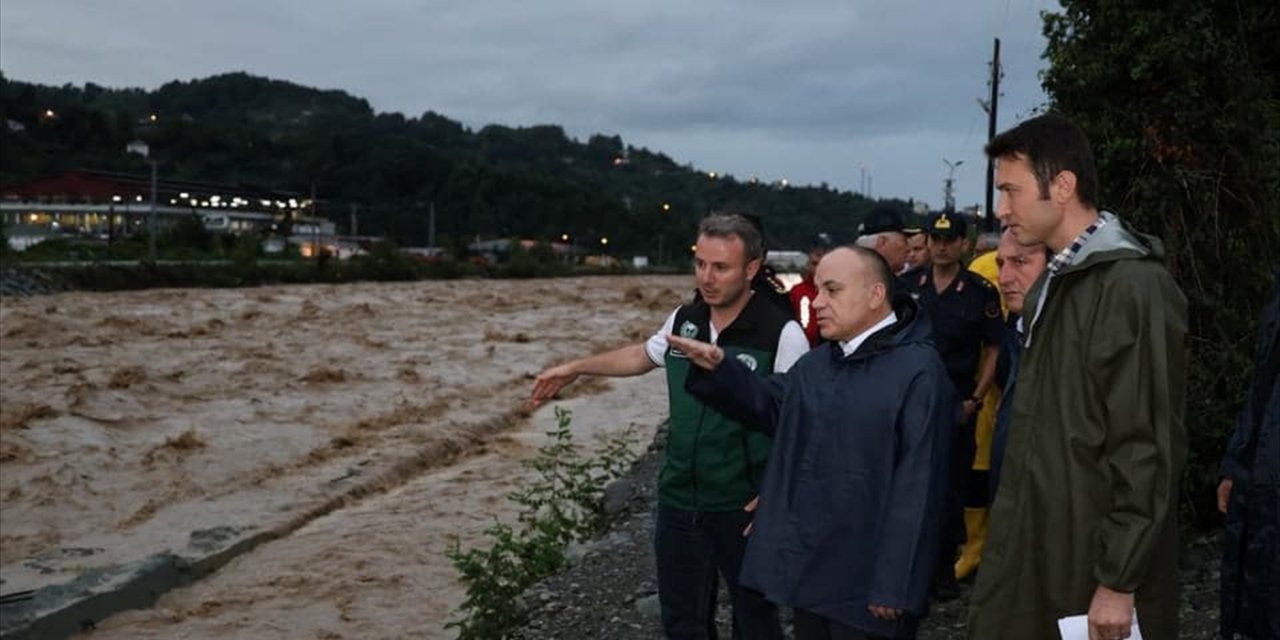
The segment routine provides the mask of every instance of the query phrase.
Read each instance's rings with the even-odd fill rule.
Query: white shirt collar
[[[895,312],[891,311],[889,315],[871,327],[847,341],[841,341],[839,344],[845,356],[853,354],[864,341],[874,333],[885,327],[889,326],[897,322],[898,319]]]

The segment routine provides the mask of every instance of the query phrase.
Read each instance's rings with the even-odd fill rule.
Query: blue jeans
[[[662,622],[665,637],[671,640],[713,640],[717,637],[714,617],[717,588],[717,573],[725,580],[733,607],[733,640],[779,640],[783,637],[776,607],[755,591],[739,586],[738,578],[747,540],[742,533],[752,515],[740,510],[725,512],[693,512],[658,506],[655,520],[655,551]]]

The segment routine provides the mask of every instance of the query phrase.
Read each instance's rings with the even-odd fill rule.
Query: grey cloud
[[[940,165],[939,158],[977,152],[963,169],[978,164],[986,126],[973,98],[983,93],[992,36],[1006,38],[1006,125],[1042,99],[1035,78],[1042,42],[1037,12],[1052,0],[956,2],[948,0],[823,0],[785,5],[757,0],[658,1],[627,3],[574,0],[448,2],[412,0],[329,1],[239,0],[204,2],[61,0],[5,0],[0,6],[0,61],[8,77],[51,83],[91,81],[112,86],[157,86],[167,81],[241,70],[323,88],[339,88],[369,100],[376,109],[416,116],[430,109],[471,125],[556,123],[578,136],[611,132],[703,167],[739,157],[743,172],[787,176],[797,183],[825,181],[845,189],[857,186],[856,162],[873,162],[878,193],[937,199],[936,170],[912,167]]]

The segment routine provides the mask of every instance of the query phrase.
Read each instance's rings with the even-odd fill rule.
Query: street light
[[[666,228],[660,224],[661,228],[657,236],[658,244],[658,251],[657,262],[659,265],[664,264],[664,254],[665,234]],[[663,213],[670,213],[671,209],[670,203],[663,202],[661,208]]]
[[[148,260],[152,265],[156,263],[156,207],[158,164],[156,160],[149,155],[149,147],[145,142],[135,141],[126,146],[126,151],[144,156],[151,165],[150,188],[150,204],[147,222],[148,244]]]
[[[949,169],[948,177],[945,182],[944,187],[944,210],[949,213],[953,213],[955,209],[954,192],[954,175],[955,169],[963,164],[964,160],[953,162],[949,161],[944,158],[943,160]]]

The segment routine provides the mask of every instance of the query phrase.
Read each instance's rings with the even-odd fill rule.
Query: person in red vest
[[[817,346],[821,339],[818,330],[816,315],[812,309],[812,304],[819,292],[814,280],[816,266],[826,252],[825,248],[818,247],[811,250],[809,254],[808,261],[802,272],[802,280],[791,288],[788,293],[794,314],[809,341],[811,347]]]

